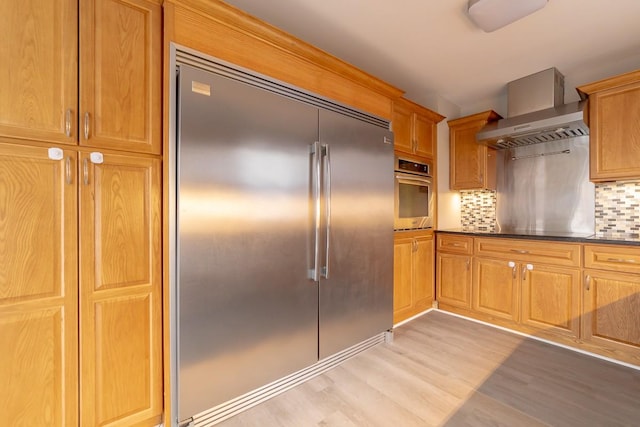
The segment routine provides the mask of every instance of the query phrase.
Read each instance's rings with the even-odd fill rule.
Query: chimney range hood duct
[[[564,105],[564,77],[554,67],[509,83],[507,87],[508,97],[508,118],[488,124],[476,134],[477,142],[496,148],[503,149],[546,142],[588,135],[589,131],[583,119],[584,101]]]

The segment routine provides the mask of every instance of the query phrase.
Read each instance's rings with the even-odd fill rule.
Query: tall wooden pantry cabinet
[[[5,425],[72,426],[158,425],[162,419],[161,280],[161,0],[32,0],[5,2],[0,15],[0,94],[0,304],[0,407]]]

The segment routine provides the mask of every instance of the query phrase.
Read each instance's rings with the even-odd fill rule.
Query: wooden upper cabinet
[[[161,189],[160,184],[161,162],[156,159],[136,156],[104,154],[103,159],[93,158],[87,153],[80,153],[80,308],[81,425],[155,425],[160,424],[162,409],[161,280]]]
[[[0,410],[3,426],[77,426],[78,402],[78,374],[77,225],[77,185],[75,176],[76,152],[59,150],[59,157],[51,158],[47,148],[25,146],[14,144],[0,144],[0,266],[0,388]]]
[[[640,110],[640,69],[633,72],[579,87],[578,91],[589,96],[590,155],[590,180],[598,182],[640,178]]]
[[[479,190],[483,189],[496,190],[496,159],[495,150],[491,149],[484,145],[478,144],[476,140],[476,134],[486,123],[502,118],[498,114],[490,110],[485,112],[449,121],[450,135],[450,189],[455,190]]]
[[[78,43],[77,28],[77,0],[30,1],[3,1],[0,10],[0,56],[2,63],[0,70],[0,135],[11,137],[71,144],[76,143],[77,123],[77,47]]]
[[[140,0],[93,0],[80,2],[80,144],[86,146],[115,149],[138,152],[160,154],[162,145],[161,136],[162,126],[161,39],[161,6],[156,2]]]
[[[424,107],[403,98],[394,101],[392,119],[392,127],[394,134],[394,146],[396,151],[412,154],[424,157],[435,157],[437,142],[437,123],[444,119],[444,117]]]
[[[412,126],[413,114],[407,103],[399,100],[396,100],[393,105],[392,122],[392,128],[394,135],[394,147],[396,151],[399,151],[413,154],[414,142],[412,132]]]

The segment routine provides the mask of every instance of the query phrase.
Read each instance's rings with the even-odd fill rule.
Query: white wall
[[[439,96],[432,96],[424,100],[423,105],[447,117],[438,124],[437,159],[437,204],[438,208],[436,229],[441,230],[461,227],[460,202],[460,195],[458,191],[453,191],[449,189],[449,128],[447,122],[448,120],[461,117],[461,109],[456,105]]]

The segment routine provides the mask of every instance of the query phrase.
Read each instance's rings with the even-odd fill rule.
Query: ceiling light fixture
[[[542,8],[547,4],[548,0],[469,0],[468,5],[468,12],[471,19],[476,25],[486,32],[491,32],[503,27],[520,19]]]

